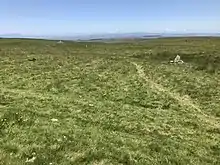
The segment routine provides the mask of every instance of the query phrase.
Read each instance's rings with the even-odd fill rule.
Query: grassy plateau
[[[62,44],[58,44],[54,41],[23,39],[0,39],[0,165],[7,165],[98,165],[203,165],[220,165],[220,38],[202,37],[194,38],[169,38],[145,40],[133,40],[126,42],[73,42],[67,41]],[[178,54],[185,63],[181,64],[173,64],[169,63]]]

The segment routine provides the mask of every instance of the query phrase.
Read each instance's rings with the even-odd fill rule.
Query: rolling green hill
[[[0,164],[7,165],[20,165],[24,164],[49,165],[89,164],[93,165],[124,164],[137,165],[150,164],[155,165],[164,164],[193,165],[220,164],[220,38],[201,37],[192,38],[167,38],[118,43],[86,42],[64,42],[64,44],[58,44],[54,41],[19,39],[0,39],[0,46]],[[168,62],[174,59],[178,53],[185,63],[181,64],[172,64]]]

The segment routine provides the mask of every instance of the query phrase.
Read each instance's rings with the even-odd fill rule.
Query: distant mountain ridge
[[[123,39],[136,38],[134,39],[143,38],[154,38],[171,37],[198,36],[213,36],[220,37],[220,33],[150,33],[139,32],[135,33],[110,33],[100,34],[82,35],[66,35],[60,36],[62,35],[53,36],[47,35],[49,36],[44,35],[40,36],[32,35],[23,35],[18,33],[4,34],[0,35],[1,38],[30,38],[43,39],[62,40],[93,40],[112,39]]]

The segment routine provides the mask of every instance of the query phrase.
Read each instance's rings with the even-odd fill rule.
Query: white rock
[[[52,118],[54,119],[51,119],[52,122],[58,122],[58,119]]]
[[[90,107],[94,107],[94,105],[93,104],[89,104]]]
[[[28,159],[27,158],[26,163],[33,163],[36,159],[36,157],[32,157],[34,158]]]
[[[175,64],[176,63],[180,61],[180,57],[181,56],[177,55],[174,60]]]

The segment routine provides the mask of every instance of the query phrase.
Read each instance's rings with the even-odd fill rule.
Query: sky
[[[220,0],[0,0],[0,34],[18,33],[25,35],[70,35],[87,34],[110,33],[144,32],[152,33],[161,32],[220,32]]]

